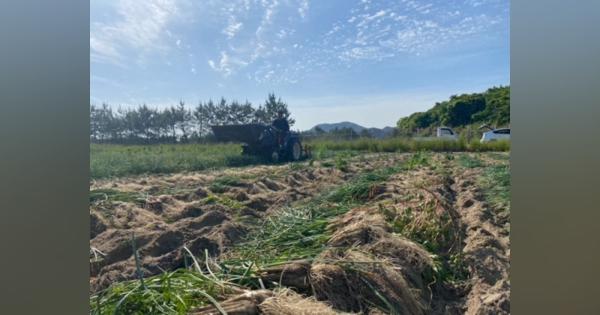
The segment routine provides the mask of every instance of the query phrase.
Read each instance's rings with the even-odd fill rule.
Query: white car
[[[500,140],[510,140],[510,128],[499,128],[501,129],[496,129],[488,131],[483,133],[480,142],[488,142]]]
[[[458,139],[458,136],[457,135],[451,128],[447,127],[439,127],[438,129],[437,127],[436,137],[438,138],[442,138],[450,140],[454,140]]]

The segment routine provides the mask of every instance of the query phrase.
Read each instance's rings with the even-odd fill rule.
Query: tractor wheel
[[[277,150],[274,150],[271,155],[270,157],[272,162],[274,163],[278,163],[280,159],[280,158],[279,154]]]
[[[293,161],[297,161],[301,159],[302,155],[302,148],[299,142],[298,141],[294,141],[294,142],[291,149],[291,158]]]

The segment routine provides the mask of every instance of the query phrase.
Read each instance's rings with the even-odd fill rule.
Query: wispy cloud
[[[222,33],[226,35],[227,43],[221,49],[219,60],[209,59],[207,64],[214,70],[227,77],[250,65],[260,61],[267,62],[268,58],[289,51],[279,44],[295,33],[295,29],[280,23],[274,23],[283,4],[289,9],[293,4],[287,1],[281,2],[277,0],[256,0],[254,6],[250,6],[248,0],[238,0],[230,2],[230,6],[226,9],[221,11],[221,17],[229,21]],[[308,1],[301,1],[297,9],[305,14],[308,9]],[[242,39],[236,40],[236,35],[240,32],[246,32]],[[253,14],[259,13],[258,21],[254,20],[255,16],[247,14],[252,10]],[[249,25],[257,25],[252,30]]]
[[[355,60],[371,60],[380,61],[387,58],[392,58],[404,54],[418,55],[439,49],[448,44],[458,44],[462,41],[468,40],[471,36],[482,33],[500,22],[500,18],[490,16],[483,14],[462,17],[459,10],[450,10],[446,7],[440,9],[430,3],[406,0],[380,9],[368,1],[360,1],[364,4],[371,4],[372,6],[358,6],[352,9],[344,25],[334,24],[329,32],[325,33],[323,43],[333,43],[333,50],[341,62],[348,62]],[[345,29],[344,36],[337,35],[341,29]]]
[[[304,19],[309,9],[309,1],[307,0],[301,0],[300,3],[298,10],[299,15]]]
[[[90,57],[92,62],[110,63],[122,66],[122,62],[123,56],[119,52],[113,43],[103,40],[91,35],[90,38],[90,47],[91,53]]]
[[[242,28],[243,27],[243,23],[235,21],[235,19],[233,19],[227,26],[223,31],[224,35],[225,33],[229,39],[233,38]]]
[[[226,77],[230,76],[233,73],[239,68],[247,65],[247,63],[242,60],[235,58],[230,57],[225,51],[222,51],[220,61],[216,62],[212,60],[208,60],[209,66],[214,70],[221,73]]]
[[[144,1],[128,0],[120,0],[116,5],[115,9],[119,18],[109,23],[99,22],[91,24],[90,40],[91,58],[92,62],[98,62],[120,64],[127,62],[124,51],[134,51],[134,55],[138,56],[150,53],[167,51],[169,47],[165,39],[167,35],[167,27],[180,12],[180,1],[174,0],[148,0]]]
[[[202,29],[216,28],[213,50],[207,50],[203,62],[212,70],[226,78],[240,72],[258,83],[294,83],[312,72],[340,67],[347,68],[361,61],[381,61],[406,55],[420,55],[442,49],[447,45],[454,45],[485,32],[503,18],[481,14],[475,7],[494,3],[500,5],[506,3],[498,0],[467,0],[451,3],[408,0],[394,1],[356,0],[349,10],[337,12],[328,27],[315,31],[313,26],[310,38],[298,38],[310,10],[315,10],[308,0],[232,0],[227,2],[212,0],[196,5],[195,15],[198,21],[208,21],[197,25]],[[131,58],[139,60],[149,53],[164,53],[170,51],[171,46],[190,51],[194,41],[170,32],[170,27],[183,10],[181,0],[119,0],[115,8],[119,18],[109,23],[94,23],[91,27],[90,44],[93,62],[104,62],[123,65],[128,64]],[[190,59],[189,67],[200,70],[191,63],[199,61]],[[202,12],[201,20],[197,12]]]

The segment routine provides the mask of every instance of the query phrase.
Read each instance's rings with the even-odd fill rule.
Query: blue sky
[[[156,0],[91,0],[90,24],[91,103],[125,107],[143,104],[159,108],[175,104],[182,100],[191,107],[201,101],[223,97],[257,104],[264,101],[268,93],[273,92],[287,102],[297,122],[295,128],[306,129],[323,122],[353,121],[368,127],[393,126],[399,118],[426,109],[454,94],[482,91],[493,85],[509,85],[509,2],[505,0],[420,1],[332,0],[232,0],[228,1]]]

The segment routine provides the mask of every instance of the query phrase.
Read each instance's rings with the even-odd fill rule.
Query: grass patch
[[[231,176],[221,176],[214,180],[209,186],[209,188],[212,192],[217,193],[222,193],[228,190],[229,187],[239,187],[243,185],[244,184],[239,178]]]
[[[105,178],[146,174],[170,173],[188,171],[196,171],[224,167],[235,167],[258,164],[263,161],[257,157],[241,155],[240,145],[236,144],[174,144],[152,145],[123,145],[91,144],[90,149],[90,165],[92,178]]]
[[[323,167],[333,167],[336,165],[333,162],[329,161],[325,161],[320,164]]]
[[[244,205],[238,201],[223,195],[219,196],[212,194],[210,194],[210,195],[200,201],[202,203],[206,205],[211,204],[220,204],[235,210],[240,210],[244,208]]]
[[[461,154],[458,158],[457,163],[463,167],[468,168],[474,168],[483,167],[485,164],[482,160],[468,155],[469,154]]]
[[[315,257],[323,250],[331,232],[326,229],[332,219],[348,211],[352,208],[365,202],[373,185],[385,181],[388,177],[401,169],[397,167],[391,167],[363,174],[340,187],[316,197],[306,205],[298,207],[283,208],[271,216],[255,230],[248,234],[247,240],[235,248],[231,257],[237,259],[254,261],[262,265]]]
[[[457,239],[456,231],[453,231],[453,224],[452,219],[447,212],[440,214],[436,213],[436,205],[435,201],[430,201],[421,205],[414,209],[409,207],[396,216],[396,213],[380,205],[380,210],[389,220],[394,232],[422,245],[428,252],[432,253],[434,260],[434,267],[433,274],[427,276],[431,281],[454,282],[462,281],[467,279],[469,274],[461,252],[456,250],[448,252],[448,250]]]
[[[137,280],[118,283],[113,285],[107,290],[97,295],[92,296],[90,302],[91,314],[184,314],[193,307],[207,305],[228,291],[226,287],[200,273],[184,269],[173,271],[144,279],[144,285]]]
[[[507,141],[500,141],[484,143],[477,141],[468,142],[463,140],[442,140],[438,139],[420,140],[405,138],[372,139],[366,138],[360,138],[353,140],[315,140],[307,142],[313,147],[314,155],[316,159],[321,159],[328,154],[331,155],[330,151],[388,152],[416,152],[421,151],[448,152],[467,151],[472,152],[495,151],[510,151],[510,143]]]
[[[328,194],[325,199],[330,202],[345,203],[362,203],[367,199],[372,187],[377,184],[386,180],[393,174],[402,170],[402,167],[388,167],[383,169],[363,174],[359,176],[349,183],[345,184]]]
[[[290,171],[298,171],[302,170],[307,168],[306,167],[304,163],[300,162],[290,162],[288,165]],[[313,161],[312,159],[311,161]],[[311,164],[310,166],[312,166]]]
[[[405,163],[405,168],[411,170],[411,169],[415,169],[422,166],[429,166],[431,163],[431,156],[428,152],[419,151],[411,156],[409,160]]]
[[[486,154],[488,158],[494,159],[500,161],[508,161],[509,159],[509,155],[496,152],[487,152]]]
[[[341,171],[346,172],[348,171],[348,167],[349,165],[347,159],[348,157],[344,154],[343,154],[335,157],[335,167]]]
[[[413,209],[409,207],[404,210],[392,223],[393,231],[422,245],[430,252],[434,253],[438,252],[452,242],[453,238],[451,217],[446,212],[441,215],[436,214],[436,206],[434,201],[423,204],[417,209]]]
[[[479,180],[479,184],[485,192],[484,195],[488,203],[495,209],[499,210],[510,211],[510,169],[508,165],[498,165],[492,166],[486,168],[483,175]]]

